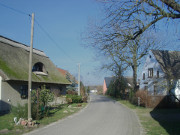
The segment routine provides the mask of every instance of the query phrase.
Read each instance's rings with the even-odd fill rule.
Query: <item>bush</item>
[[[18,118],[16,119],[22,118],[27,119],[28,118],[27,114],[28,116],[28,104],[26,104],[23,106],[19,104],[17,104],[17,107],[13,106],[11,106],[11,113],[12,113]]]
[[[67,93],[69,95],[78,95],[78,93],[76,91],[72,90],[68,90]]]
[[[68,95],[70,94],[66,95],[66,101],[69,103],[82,103],[82,97],[77,95]]]
[[[32,94],[32,118],[34,119],[38,119],[36,120],[43,118],[43,117],[47,117],[49,115],[49,111],[48,102],[49,102],[53,101],[54,97],[54,94],[48,89],[46,89],[45,85],[40,88],[42,89],[33,90],[31,96]]]
[[[88,96],[83,96],[82,99],[83,102],[86,103],[87,103],[88,99]]]
[[[129,96],[129,101],[132,103],[134,96],[135,95],[133,89],[130,89]]]

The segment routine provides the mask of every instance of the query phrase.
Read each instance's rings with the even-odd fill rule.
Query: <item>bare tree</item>
[[[132,35],[129,35],[128,40],[133,40],[146,31],[151,28],[155,28],[157,22],[167,19],[166,23],[169,19],[176,20],[180,18],[180,1],[178,0],[96,0],[98,1],[105,2],[106,19],[104,20],[107,20],[104,26],[107,27],[111,27],[115,24],[119,24],[121,29],[131,29],[134,31]],[[119,34],[117,33],[113,35],[115,36],[119,36]],[[136,23],[136,25],[132,24]]]
[[[110,62],[106,62],[103,66],[103,68],[107,68],[107,69],[112,71],[116,74],[120,81],[124,71],[129,67],[131,67],[133,71],[134,87],[134,91],[138,90],[137,89],[137,71],[142,59],[147,53],[149,50],[153,48],[154,44],[154,42],[153,37],[148,37],[148,33],[146,36],[140,35],[134,40],[128,40],[129,37],[133,35],[133,31],[128,25],[125,30],[121,28],[118,24],[111,25],[113,26],[111,27],[101,27],[95,26],[97,27],[91,27],[88,32],[86,39],[90,42],[86,42],[88,47],[92,47],[97,50],[98,50],[99,54],[103,55],[104,56],[108,59],[110,59]],[[134,27],[135,27],[135,23],[134,25],[133,23]],[[138,26],[136,26],[136,27],[140,27]]]

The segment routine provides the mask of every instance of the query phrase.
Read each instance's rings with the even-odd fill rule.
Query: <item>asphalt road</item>
[[[117,102],[103,96],[91,94],[91,100],[88,106],[84,109],[78,113],[72,116],[54,123],[47,126],[31,132],[25,135],[140,135],[140,127],[137,116],[136,117],[135,113],[125,107]]]

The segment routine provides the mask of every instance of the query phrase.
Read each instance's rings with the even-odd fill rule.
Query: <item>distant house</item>
[[[97,90],[95,88],[94,90],[90,90],[90,93],[97,93]]]
[[[173,94],[176,98],[180,99],[180,52],[178,51],[174,51],[156,50],[152,50],[150,51],[149,52],[148,57],[147,57],[143,68],[142,71],[140,79],[140,89],[143,90],[147,90],[149,95],[164,95]]]
[[[105,95],[109,86],[111,82],[116,80],[116,77],[106,77],[104,78],[103,89],[103,95]]]
[[[103,91],[103,95],[105,95],[110,84],[112,82],[116,80],[116,77],[106,77],[104,78]],[[124,82],[128,85],[127,86],[125,90],[125,94],[126,93],[130,92],[130,89],[133,88],[133,78],[131,77],[126,77],[128,76],[124,77],[123,78]]]
[[[20,43],[4,37],[0,36],[0,111],[2,111],[9,110],[10,106],[11,105],[16,106],[18,103],[22,105],[26,103],[27,103],[28,93],[28,80],[29,50],[29,46]],[[32,89],[36,89],[42,86],[42,85],[46,85],[47,88],[53,91],[54,90],[65,91],[67,85],[71,84],[57,69],[50,59],[46,56],[44,52],[36,49],[33,49],[32,64],[33,64],[32,73]]]
[[[133,81],[133,77],[124,77],[124,80],[127,85],[126,90],[125,88],[125,93],[129,93],[132,88],[133,90],[134,86]],[[138,84],[137,83],[137,85],[138,85]]]
[[[70,82],[71,82],[71,86],[70,84],[67,88],[67,89],[71,90],[69,89],[77,91],[78,87],[78,82],[72,74],[71,74],[66,70],[59,68],[57,68],[60,73]]]

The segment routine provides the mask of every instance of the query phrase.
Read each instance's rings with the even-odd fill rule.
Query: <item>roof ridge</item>
[[[0,42],[2,42],[6,44],[11,45],[11,46],[21,48],[29,52],[30,50],[30,46],[24,44],[11,39],[5,37],[0,35]],[[41,50],[40,50],[33,48],[33,53],[43,56],[47,57],[45,53]]]

